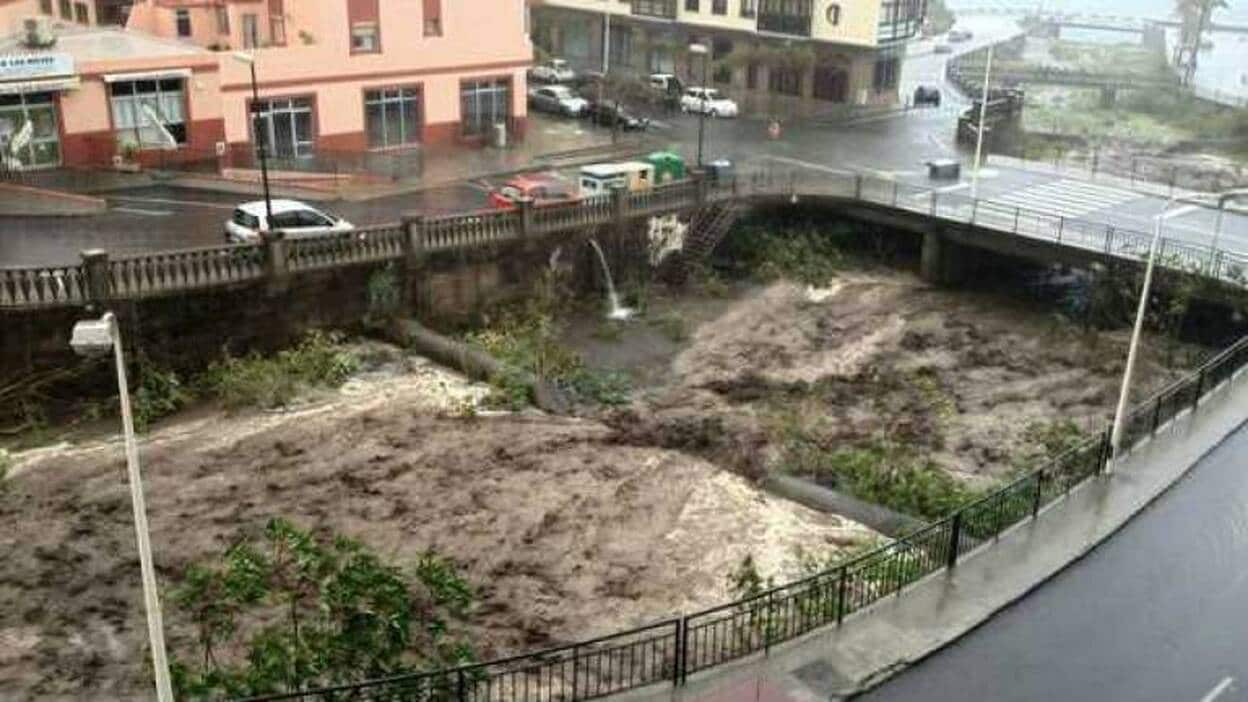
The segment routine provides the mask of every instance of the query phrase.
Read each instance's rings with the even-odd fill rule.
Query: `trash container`
[[[960,178],[960,162],[953,159],[941,159],[928,162],[929,172],[929,178],[933,180],[956,180]]]
[[[507,125],[503,122],[499,122],[494,125],[493,142],[493,146],[500,148],[505,148],[507,145]]]

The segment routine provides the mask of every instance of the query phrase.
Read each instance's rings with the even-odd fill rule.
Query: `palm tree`
[[[1176,46],[1174,61],[1175,65],[1183,70],[1182,81],[1184,85],[1190,84],[1196,70],[1198,57],[1203,35],[1207,29],[1214,10],[1228,8],[1227,0],[1175,0],[1174,14],[1181,20],[1180,39]]]

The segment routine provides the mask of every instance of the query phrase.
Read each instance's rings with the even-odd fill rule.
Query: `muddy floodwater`
[[[756,485],[766,471],[780,469],[773,425],[778,407],[812,423],[829,446],[884,432],[921,446],[947,471],[969,481],[988,482],[1007,472],[1028,423],[1061,416],[1089,426],[1107,418],[1125,352],[1123,334],[1086,336],[1035,309],[999,298],[933,289],[905,272],[846,273],[822,290],[789,284],[728,288],[722,296],[657,297],[645,311],[616,329],[595,318],[573,322],[566,337],[591,363],[629,371],[636,381],[630,407],[577,418],[466,411],[488,388],[399,351],[373,352],[374,366],[338,391],[311,398],[289,411],[235,415],[207,412],[156,429],[142,446],[157,574],[167,588],[190,563],[218,555],[241,534],[280,514],[308,527],[353,535],[400,564],[431,548],[454,560],[478,589],[477,605],[463,627],[487,657],[577,640],[727,601],[727,572],[750,553],[765,574],[796,576],[795,548],[830,556],[876,538],[863,526],[770,496]],[[144,626],[121,446],[105,440],[22,453],[0,501],[0,698],[116,699],[146,694],[148,674],[143,655]],[[184,613],[165,607],[171,648],[189,654],[191,625]],[[1170,378],[1149,345],[1140,369],[1144,390]],[[883,381],[921,377],[921,383]]]

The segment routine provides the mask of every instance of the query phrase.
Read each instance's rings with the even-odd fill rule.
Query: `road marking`
[[[202,201],[144,197],[122,196],[113,196],[109,198],[117,201],[190,206],[226,210],[233,210],[236,206],[227,204]]]
[[[912,196],[914,200],[920,200],[926,198],[930,199],[933,193],[939,194],[943,194],[970,188],[970,183],[966,182],[956,184],[937,188],[918,193]]]
[[[1196,205],[1188,205],[1183,207],[1159,214],[1155,216],[1155,219],[1169,219],[1183,216],[1192,212],[1204,209],[1206,208]]]
[[[113,207],[111,211],[143,215],[148,216],[160,216],[158,217],[168,216],[174,214],[170,211],[164,210],[151,210],[138,208],[124,207]]]
[[[1213,702],[1231,687],[1233,683],[1233,677],[1227,676],[1216,686],[1203,697],[1201,698],[1201,702]]]
[[[803,167],[808,169],[831,173],[845,175],[855,175],[852,171],[847,170],[843,168],[836,168],[820,164],[787,157],[777,156],[769,156],[768,158],[772,161]]]

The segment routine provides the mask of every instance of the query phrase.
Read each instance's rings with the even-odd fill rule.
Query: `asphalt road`
[[[862,702],[991,700],[995,702],[1094,700],[1105,702],[1225,702],[1248,699],[1248,470],[1248,428],[1242,428],[1205,457],[1192,472],[1109,540],[1023,600],[951,646],[857,700]]]
[[[839,125],[814,122],[785,124],[781,140],[769,140],[765,119],[707,120],[705,147],[707,160],[726,156],[741,167],[771,162],[780,167],[862,171],[925,187],[939,186],[951,192],[970,193],[967,179],[955,184],[929,182],[924,164],[930,159],[954,156],[968,163],[971,155],[959,151],[953,140],[957,116],[969,103],[943,81],[944,67],[950,55],[931,53],[932,41],[915,46],[914,55],[904,63],[900,84],[903,96],[919,85],[943,86],[943,105]],[[236,195],[161,187],[108,194],[111,211],[94,217],[65,219],[0,217],[0,265],[73,263],[85,248],[103,248],[116,253],[133,253],[147,250],[214,245],[222,240],[222,224],[240,198]],[[1065,214],[1069,218],[1096,221],[1122,228],[1148,231],[1165,201],[1119,188],[1088,188],[1075,178],[987,167],[982,172],[978,195],[1001,202]],[[484,207],[487,187],[478,181],[362,203],[329,203],[323,207],[360,225],[393,221],[406,212],[438,213]],[[692,156],[697,150],[697,117],[659,114],[656,136]],[[1214,213],[1194,210],[1168,221],[1167,234],[1196,243],[1210,243]],[[966,21],[976,39],[958,46],[959,51],[971,49],[1016,31],[1009,18],[975,17]],[[1248,217],[1227,216],[1221,246],[1248,253]]]

